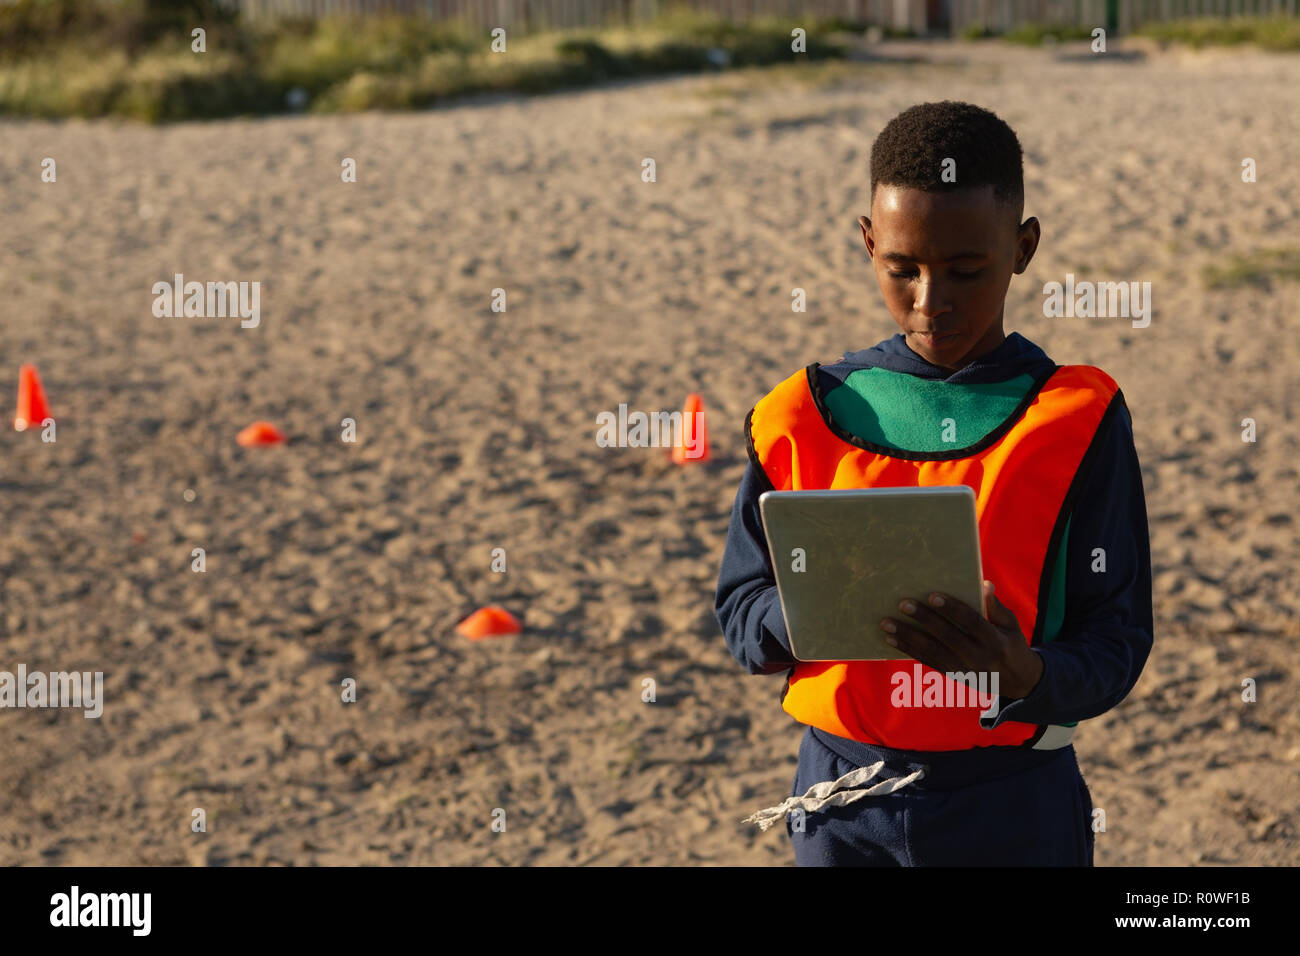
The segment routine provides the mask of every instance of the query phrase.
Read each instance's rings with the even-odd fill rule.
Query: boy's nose
[[[950,309],[941,295],[936,283],[932,281],[919,284],[913,306],[916,312],[927,317],[934,317]]]

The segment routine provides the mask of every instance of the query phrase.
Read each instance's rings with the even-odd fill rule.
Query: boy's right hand
[[[883,640],[924,664],[944,673],[973,671],[998,674],[1001,696],[1018,700],[1031,693],[1041,676],[1044,666],[1040,655],[1031,650],[1014,614],[996,598],[992,581],[984,581],[984,598],[990,614],[987,619],[976,610],[958,599],[942,592],[931,593],[928,604],[914,599],[903,599],[899,609],[914,618],[914,623],[886,617],[880,624],[888,633]],[[894,624],[892,632],[886,623]]]

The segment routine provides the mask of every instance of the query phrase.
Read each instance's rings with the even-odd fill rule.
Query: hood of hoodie
[[[871,348],[845,354],[843,360],[817,368],[818,402],[824,415],[845,431],[875,445],[924,453],[947,449],[934,434],[933,423],[950,418],[963,421],[972,434],[982,435],[1001,424],[1034,385],[1050,376],[1057,366],[1038,346],[1014,332],[993,350],[956,372],[930,364],[908,347],[901,332]],[[927,382],[924,386],[909,384],[908,375]]]
[[[1054,368],[1055,364],[1041,348],[1017,332],[1012,332],[998,347],[956,372],[931,364],[909,348],[902,332],[870,348],[847,353],[841,361],[820,368],[840,384],[848,374],[861,369],[878,368],[956,384],[970,384],[1000,382],[1024,374],[1037,378]]]

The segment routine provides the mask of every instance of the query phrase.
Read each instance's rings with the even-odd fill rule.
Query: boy
[[[781,705],[806,727],[790,799],[751,818],[765,827],[784,816],[798,865],[1093,865],[1092,804],[1070,742],[1075,724],[1118,705],[1136,683],[1153,642],[1149,545],[1143,488],[1127,407],[1114,380],[1091,366],[1058,366],[1027,338],[1003,332],[1004,299],[1012,274],[1024,273],[1040,241],[1039,222],[1023,216],[1023,156],[1016,134],[996,115],[967,103],[918,104],[895,117],[878,136],[871,153],[871,216],[858,219],[876,278],[901,334],[830,366],[812,365],[788,379],[755,405],[745,425],[751,460],[736,497],[717,591],[716,612],[730,651],[751,674],[788,673]],[[1000,696],[986,717],[979,705],[914,709],[898,700],[896,673],[913,674],[914,661],[798,662],[792,655],[771,565],[762,527],[757,500],[765,490],[884,487],[966,483],[976,491],[988,617],[949,596],[932,593],[905,596],[896,617],[878,622],[886,639],[930,671],[997,674]]]

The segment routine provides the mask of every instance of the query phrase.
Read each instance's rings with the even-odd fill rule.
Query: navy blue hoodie
[[[1065,619],[1057,639],[1032,650],[1043,658],[1043,675],[1029,695],[1019,700],[1000,699],[996,718],[983,720],[990,729],[1007,720],[1041,724],[1067,724],[1095,717],[1118,704],[1135,685],[1154,642],[1148,527],[1142,479],[1127,408],[1121,408],[1097,440],[1099,444],[1090,475],[1075,504],[1067,546]],[[735,499],[714,607],[730,652],[750,674],[786,674],[794,664],[759,512],[758,496],[773,489],[765,474],[750,461]],[[998,383],[1022,374],[1039,377],[1056,364],[1036,345],[1015,332],[995,349],[955,373],[930,364],[910,349],[901,333],[871,348],[847,354],[841,362],[819,368],[823,395],[829,395],[853,371],[876,367],[956,384]],[[837,749],[868,761],[874,752],[837,737]],[[1093,548],[1105,548],[1107,574],[1091,573]]]

